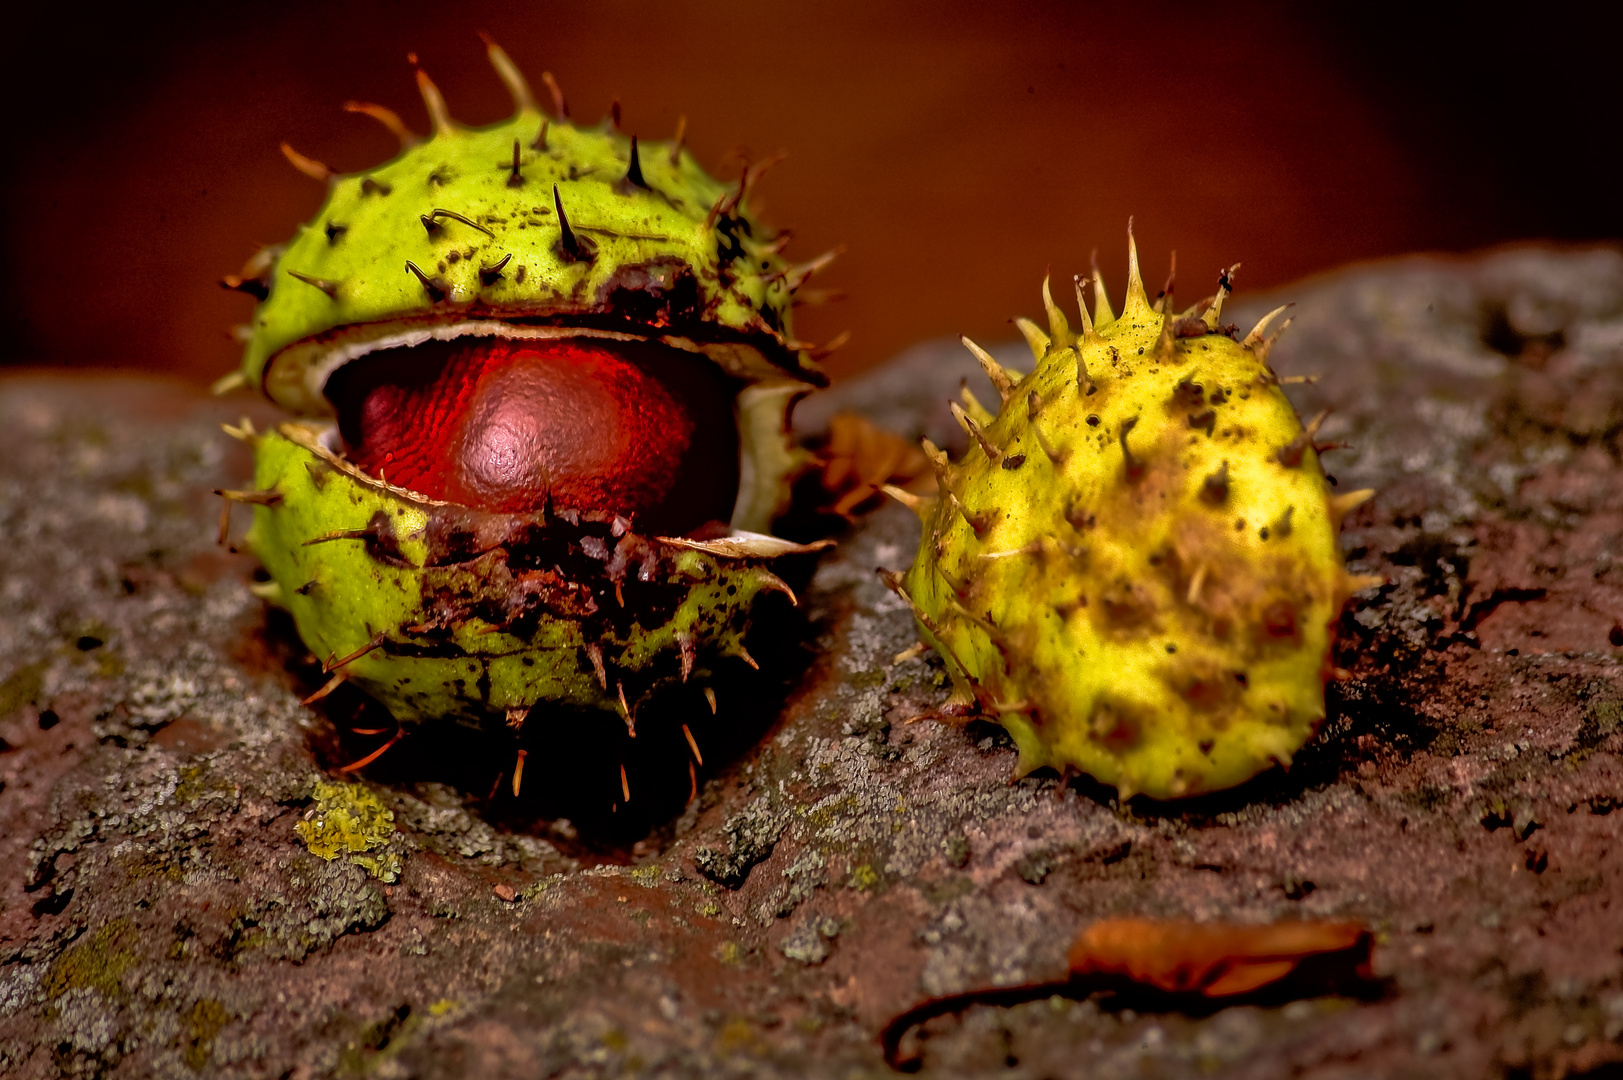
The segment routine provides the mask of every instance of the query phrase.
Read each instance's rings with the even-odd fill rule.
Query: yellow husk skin
[[[1038,361],[1035,370],[1007,389],[1006,400],[955,464],[935,449],[940,493],[920,508],[925,528],[917,558],[899,588],[914,606],[923,639],[943,655],[960,692],[1010,731],[1019,749],[1019,773],[1043,766],[1083,772],[1130,795],[1175,798],[1230,787],[1277,763],[1287,766],[1322,720],[1332,624],[1352,587],[1335,546],[1339,514],[1308,436],[1265,361],[1267,343],[1254,334],[1245,344],[1215,331],[1222,297],[1203,317],[1163,315],[1150,306],[1139,280],[1135,270],[1121,317],[1099,305],[1099,325],[1074,334],[1049,300],[1050,335],[1024,324]],[[961,421],[974,437],[977,408],[972,400]]]

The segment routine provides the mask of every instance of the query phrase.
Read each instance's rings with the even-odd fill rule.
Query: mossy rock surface
[[[1231,309],[1240,324],[1289,299],[1297,320],[1271,360],[1282,374],[1322,374],[1290,392],[1303,415],[1334,407],[1320,437],[1352,446],[1324,455],[1334,489],[1380,492],[1349,518],[1341,542],[1350,570],[1390,581],[1345,612],[1323,729],[1291,763],[1220,795],[1163,804],[1041,771],[1011,782],[1017,749],[997,725],[910,720],[944,705],[951,680],[934,660],[892,661],[915,638],[911,614],[872,572],[904,569],[917,543],[917,520],[898,506],[872,516],[797,581],[804,617],[751,644],[765,669],[717,684],[719,710],[643,715],[629,756],[609,755],[576,713],[550,713],[513,799],[511,747],[469,730],[415,731],[367,766],[340,772],[387,742],[393,729],[354,694],[299,705],[325,678],[252,592],[254,561],[215,546],[219,510],[208,490],[241,482],[247,456],[218,432],[243,406],[136,379],[16,375],[0,380],[0,783],[0,1075],[20,1077],[701,1075],[882,1076],[874,1033],[920,996],[1059,974],[1070,937],[1092,919],[1125,914],[1262,921],[1310,916],[1365,919],[1377,929],[1384,998],[1244,1006],[1199,1016],[1116,1011],[1059,999],[934,1022],[925,1050],[930,1071],[1101,1076],[1563,1075],[1608,1067],[1623,1032],[1623,856],[1618,849],[1623,573],[1622,257],[1528,251],[1460,262],[1403,261],[1346,272]],[[806,406],[803,424],[848,406],[947,446],[958,429],[944,405],[975,363],[955,341],[927,347]],[[308,848],[298,826],[321,800],[315,778],[349,797],[366,848],[328,860]],[[401,860],[392,885],[352,859],[391,853]],[[684,722],[705,755],[690,806]],[[624,761],[632,799],[616,811]],[[993,350],[1018,368],[1023,345]]]

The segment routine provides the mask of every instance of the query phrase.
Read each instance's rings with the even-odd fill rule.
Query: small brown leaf
[[[1262,925],[1249,925],[1126,918],[1099,921],[1086,928],[1073,943],[1068,958],[1072,978],[1093,975],[1125,976],[1135,982],[1173,993],[1195,992],[1211,998],[1248,993],[1291,975],[1305,959],[1335,955],[1351,976],[1368,979],[1373,938],[1367,927],[1357,922],[1291,921]]]
[[[914,1027],[937,1017],[979,1004],[1008,1006],[1055,995],[1084,998],[1093,994],[1132,995],[1143,1007],[1178,1009],[1198,1005],[1199,998],[1245,1000],[1247,995],[1264,990],[1294,998],[1370,987],[1374,982],[1370,961],[1374,939],[1369,927],[1357,922],[1293,921],[1256,925],[1122,918],[1097,921],[1077,936],[1068,954],[1069,978],[976,989],[923,1001],[892,1019],[879,1035],[884,1061],[897,1071],[917,1072],[923,1059],[901,1056],[902,1039]]]
[[[929,461],[915,443],[883,428],[857,413],[841,412],[830,419],[828,439],[820,454],[823,471],[820,479],[830,501],[829,511],[853,521],[865,510],[879,505],[880,487],[887,484],[918,494],[927,494],[934,486]]]

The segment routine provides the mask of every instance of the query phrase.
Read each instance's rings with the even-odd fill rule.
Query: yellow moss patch
[[[63,953],[54,964],[44,984],[47,998],[54,999],[73,989],[92,988],[109,997],[121,995],[123,975],[135,964],[134,947],[138,932],[128,920],[117,919],[82,938]]]
[[[328,861],[347,855],[349,860],[385,882],[397,881],[402,860],[397,853],[376,851],[388,845],[394,834],[394,815],[371,790],[361,784],[332,783],[317,779],[313,795],[315,802],[312,812],[295,825],[295,830],[312,853]]]
[[[870,865],[865,863],[857,866],[852,872],[847,884],[849,888],[858,891],[869,891],[879,884],[881,875]]]
[[[223,1004],[214,999],[206,998],[198,1000],[184,1016],[185,1031],[183,1055],[187,1065],[195,1071],[202,1071],[211,1062],[214,1042],[218,1034],[233,1017]]]

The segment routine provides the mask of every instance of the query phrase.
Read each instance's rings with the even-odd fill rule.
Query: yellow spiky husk
[[[994,418],[954,409],[971,439],[957,463],[928,444],[941,491],[918,507],[925,531],[912,569],[892,582],[913,607],[923,640],[942,654],[963,698],[1008,728],[1019,747],[1019,773],[1043,766],[1081,771],[1130,795],[1174,798],[1230,787],[1277,763],[1287,766],[1322,721],[1333,621],[1359,580],[1348,578],[1335,545],[1341,515],[1364,495],[1332,497],[1312,443],[1316,422],[1305,429],[1265,361],[1271,341],[1258,330],[1241,342],[1218,328],[1225,286],[1203,312],[1161,313],[1144,294],[1135,256],[1121,316],[1113,316],[1097,280],[1096,322],[1083,308],[1081,332],[1073,332],[1043,283],[1049,327],[1021,326],[1038,363],[1028,377],[1011,376],[976,349],[1003,402]]]

